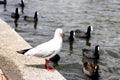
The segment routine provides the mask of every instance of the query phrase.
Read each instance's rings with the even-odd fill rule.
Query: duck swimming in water
[[[93,59],[99,59],[99,45],[96,45],[95,48],[95,50],[93,51],[89,49],[85,48],[82,50],[83,55],[88,58]]]
[[[16,7],[15,12],[11,13],[11,17],[17,20],[18,20],[20,16],[18,12],[18,7],[17,9]]]
[[[34,15],[34,17],[30,16],[24,16],[24,20],[30,22],[37,22],[38,20],[38,12],[36,11]]]
[[[74,41],[74,31],[72,30],[71,29],[69,37],[68,35],[63,35],[63,42],[69,42]]]
[[[93,31],[93,27],[92,26],[88,26],[87,32],[81,31],[80,29],[76,29],[75,32],[75,36],[79,38],[90,38],[91,36],[91,31]]]

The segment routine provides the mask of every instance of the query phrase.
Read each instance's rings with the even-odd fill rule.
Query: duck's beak
[[[91,31],[93,31],[93,26],[91,26]]]
[[[75,32],[76,31],[73,32],[74,36],[76,35]]]
[[[96,65],[94,71],[95,73],[98,67]]]

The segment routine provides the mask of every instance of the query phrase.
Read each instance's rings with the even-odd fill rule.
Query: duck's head
[[[93,26],[88,26],[88,29],[91,31],[93,31]]]
[[[100,49],[99,45],[96,45],[95,48],[96,51],[99,51]]]
[[[15,13],[18,13],[18,8],[16,8],[15,11]]]
[[[92,26],[88,26],[87,33],[91,33],[89,32],[93,31],[93,27]]]
[[[93,27],[92,26],[88,26],[87,32],[85,33],[87,33],[87,37],[90,37],[91,35],[91,31],[93,31]]]
[[[71,29],[69,39],[70,41],[74,41],[74,37],[73,37],[75,32],[72,30]]]
[[[74,31],[72,29],[70,32],[70,36],[74,36]]]
[[[100,48],[99,45],[96,45],[95,48],[95,53],[94,54],[96,59],[99,59],[99,52]]]
[[[16,8],[15,11],[15,16],[14,14],[15,18],[15,19],[19,19],[20,15],[19,14],[18,8]]]
[[[35,22],[36,21],[38,21],[38,12],[36,11],[34,15]]]

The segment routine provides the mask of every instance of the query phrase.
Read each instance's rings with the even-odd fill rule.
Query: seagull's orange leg
[[[45,67],[48,71],[52,71],[53,72],[54,71],[52,67],[50,67],[49,62],[49,60],[45,59]]]

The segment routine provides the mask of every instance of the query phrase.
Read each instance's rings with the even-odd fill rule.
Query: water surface
[[[63,29],[65,34],[69,34],[70,29],[71,30],[80,29],[86,31],[86,30],[89,25],[93,26],[94,30],[92,33],[92,36],[90,40],[91,46],[94,50],[94,46],[98,44],[100,45],[100,59],[98,64],[99,66],[99,75],[100,75],[99,79],[102,80],[119,80],[120,78],[120,42],[119,44],[120,38],[120,27],[119,29],[120,23],[120,13],[119,15],[120,9],[120,1],[118,0],[26,0],[25,3],[26,5],[24,9],[24,13],[22,13],[21,9],[22,8],[18,6],[19,0],[13,1],[15,0],[9,0],[7,5],[5,9],[3,5],[0,5],[0,17],[8,23],[13,28],[15,28],[14,21],[10,16],[11,13],[14,12],[16,7],[18,7],[20,12],[21,16],[18,22],[17,32],[28,42],[34,47],[35,46],[46,41],[47,41],[53,37],[54,31],[57,28],[61,28]],[[82,61],[82,50],[86,45],[86,41],[82,39],[75,38],[75,39],[72,52],[71,50],[70,52],[69,43],[63,43],[62,52],[61,50],[60,55],[61,59],[59,63],[60,67],[57,67],[58,71],[68,80],[90,80],[83,74],[82,69],[83,64]],[[37,29],[34,28],[34,23],[24,21],[23,18],[24,15],[34,15],[35,10],[39,12],[39,20],[37,25]]]

